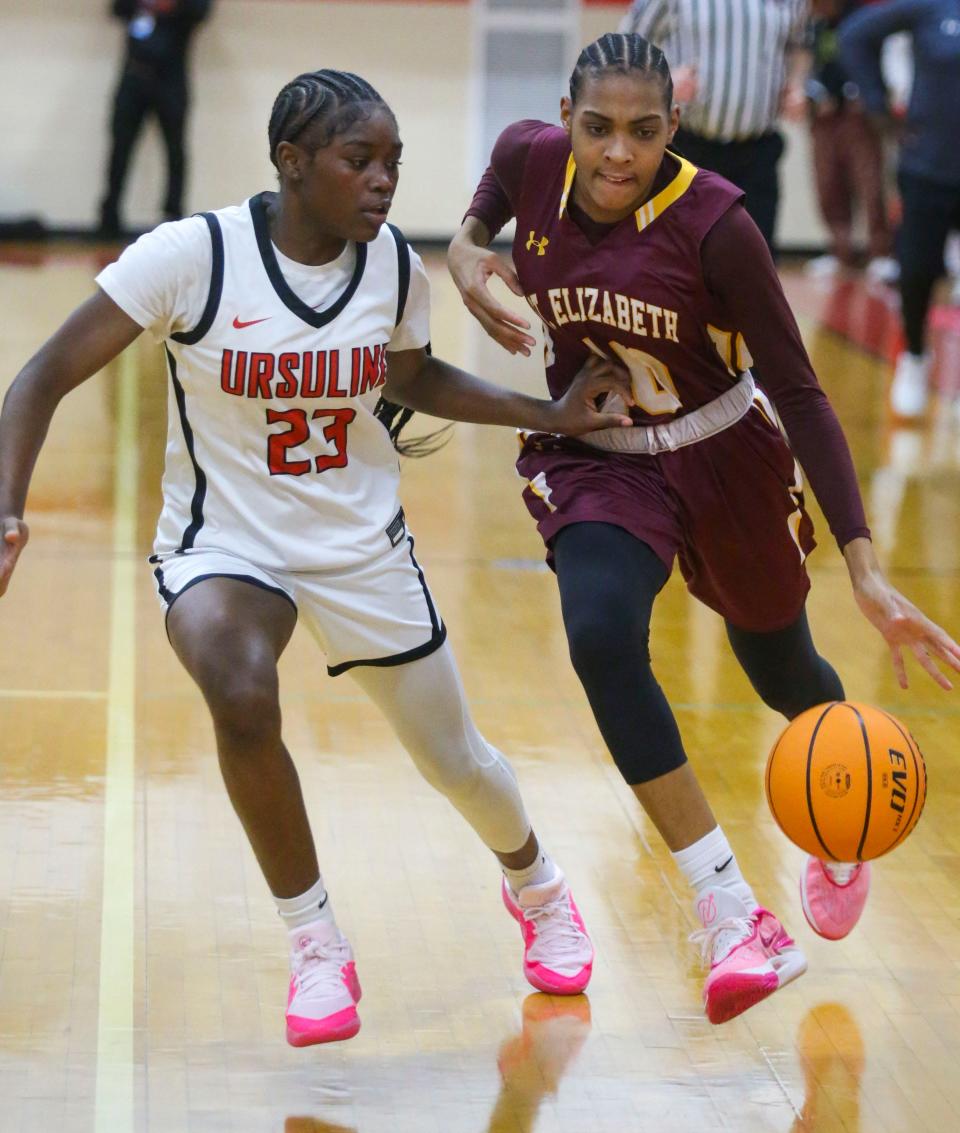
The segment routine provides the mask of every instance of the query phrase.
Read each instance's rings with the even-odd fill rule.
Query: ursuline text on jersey
[[[224,392],[240,397],[272,399],[323,398],[354,398],[382,386],[386,379],[387,356],[386,343],[369,347],[278,353],[223,349],[221,363],[221,387]],[[349,355],[349,368],[341,363],[341,355]]]

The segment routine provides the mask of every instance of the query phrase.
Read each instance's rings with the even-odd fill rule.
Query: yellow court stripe
[[[115,448],[110,635],[104,799],[103,888],[102,896],[95,1133],[123,1133],[134,1128],[134,1076],[133,1055],[135,799],[135,598],[137,474],[138,470],[136,346],[129,347],[119,359]]]
[[[55,690],[33,689],[12,689],[0,688],[0,699],[31,699],[54,700],[104,700],[108,694],[98,690]]]

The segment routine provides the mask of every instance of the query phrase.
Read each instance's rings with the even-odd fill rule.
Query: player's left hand
[[[893,667],[900,687],[906,689],[908,682],[903,655],[905,647],[912,652],[921,666],[940,687],[946,690],[952,689],[952,682],[939,670],[936,660],[960,673],[960,646],[946,632],[927,617],[881,575],[873,575],[861,580],[853,589],[860,610],[883,636],[890,650]]]
[[[625,368],[605,358],[591,356],[576,376],[564,396],[551,404],[549,431],[574,436],[600,429],[633,425],[631,418],[621,413],[604,412],[596,407],[597,399],[608,393],[618,394],[626,406],[634,404],[630,375]]]
[[[6,592],[12,574],[17,561],[29,538],[29,528],[23,520],[15,516],[8,516],[0,519],[0,597]]]

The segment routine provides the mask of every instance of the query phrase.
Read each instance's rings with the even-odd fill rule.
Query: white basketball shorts
[[[183,592],[205,579],[220,577],[235,578],[274,592],[288,600],[326,653],[329,675],[337,675],[357,665],[395,665],[414,660],[436,651],[447,635],[414,555],[414,539],[407,533],[383,555],[346,571],[287,572],[264,568],[223,551],[199,549],[171,556],[156,564],[154,573],[161,605],[166,613]]]

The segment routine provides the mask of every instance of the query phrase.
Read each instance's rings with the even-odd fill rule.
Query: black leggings
[[[602,523],[577,523],[561,529],[552,544],[559,585],[564,622],[573,665],[584,687],[605,743],[625,780],[632,786],[650,781],[680,766],[687,760],[675,718],[650,666],[649,625],[654,600],[670,573],[650,547],[618,526]],[[739,662],[764,703],[790,719],[809,707],[827,701],[844,699],[843,687],[835,671],[815,650],[804,611],[795,622],[784,629],[768,633],[748,632],[726,623],[728,637]]]
[[[898,178],[904,216],[897,239],[901,270],[900,279],[902,321],[908,350],[917,355],[924,353],[926,345],[926,322],[935,283],[943,273],[943,254],[950,228],[960,228],[960,186],[942,184],[901,170]]]

